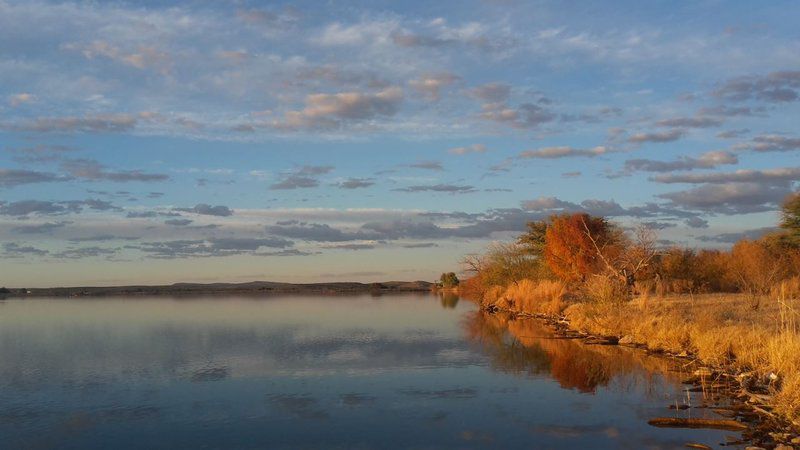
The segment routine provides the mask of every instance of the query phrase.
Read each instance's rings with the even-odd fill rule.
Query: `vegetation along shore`
[[[669,354],[703,364],[703,372],[717,383],[733,383],[749,411],[770,422],[774,428],[789,430],[789,434],[773,433],[764,441],[771,445],[800,443],[795,434],[800,426],[800,192],[785,200],[778,230],[755,240],[744,239],[735,243],[729,251],[660,246],[655,232],[643,226],[631,230],[585,213],[555,215],[544,221],[528,223],[528,230],[512,243],[495,243],[483,254],[466,256],[462,262],[470,276],[458,284],[460,295],[477,300],[485,311],[546,318],[566,335],[588,336],[608,342],[642,347],[648,351]]]

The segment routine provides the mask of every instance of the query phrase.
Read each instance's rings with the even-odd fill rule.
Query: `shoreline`
[[[727,416],[720,414],[720,423],[727,421],[734,420],[747,427],[742,432],[742,441],[725,443],[729,445],[739,445],[752,444],[762,448],[775,448],[782,445],[791,448],[800,444],[800,424],[772,412],[771,396],[756,390],[766,392],[766,386],[757,386],[755,390],[751,390],[753,385],[757,380],[752,372],[743,372],[730,365],[716,365],[705,362],[695,355],[687,352],[676,353],[653,347],[646,342],[634,342],[621,337],[591,333],[574,327],[567,316],[550,314],[525,312],[477,302],[480,310],[493,314],[501,313],[508,314],[516,320],[539,320],[553,329],[556,338],[581,340],[585,345],[600,345],[623,346],[636,350],[642,351],[651,356],[676,360],[697,366],[693,376],[683,381],[688,392],[705,392],[709,387],[731,401],[731,406],[727,408],[720,408]],[[706,405],[691,408],[716,408]],[[686,423],[682,425],[689,428],[691,423]]]
[[[258,295],[281,294],[332,294],[373,293],[380,294],[398,292],[430,292],[432,283],[421,281],[392,281],[368,283],[350,282],[310,283],[289,283],[257,281],[241,283],[177,283],[169,285],[92,286],[61,287],[49,288],[13,288],[0,291],[0,298],[85,297],[126,296],[151,296],[170,295],[174,296],[195,295],[238,295],[245,294]]]

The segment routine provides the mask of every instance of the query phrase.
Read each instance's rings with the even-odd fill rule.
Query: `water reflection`
[[[600,386],[608,386],[612,380],[616,380],[615,387],[630,389],[632,383],[640,380],[651,385],[654,377],[666,377],[674,382],[686,377],[675,364],[665,359],[648,357],[641,352],[616,346],[586,345],[576,340],[559,338],[541,321],[529,319],[516,319],[510,315],[501,313],[491,314],[481,311],[475,311],[466,315],[463,324],[468,340],[479,344],[490,358],[493,367],[504,372],[532,375],[546,375],[558,381],[561,387],[591,394]]]
[[[649,429],[646,419],[666,413],[666,407],[682,391],[667,362],[618,347],[584,346],[575,341],[555,339],[539,322],[481,313],[471,304],[452,295],[406,295],[375,297],[365,295],[341,297],[287,297],[183,299],[134,299],[5,301],[0,312],[0,432],[2,448],[531,448],[678,448],[688,441],[720,442],[725,436],[719,431]]]
[[[442,307],[448,309],[454,309],[458,304],[460,298],[457,294],[450,292],[443,291],[445,292],[439,292],[438,296],[439,295]]]

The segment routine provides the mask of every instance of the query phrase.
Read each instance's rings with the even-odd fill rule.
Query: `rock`
[[[788,445],[782,444],[778,444],[775,448],[775,450],[793,450],[793,447]]]
[[[793,444],[800,444],[800,436],[793,438],[790,442]]]
[[[746,450],[766,450],[765,448],[761,447],[751,446],[749,446],[744,449]]]
[[[634,340],[632,336],[630,335],[626,335],[619,339],[618,343],[621,345],[629,345],[634,344]]]

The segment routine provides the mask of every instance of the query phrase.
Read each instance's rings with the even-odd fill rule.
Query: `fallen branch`
[[[649,425],[657,427],[678,428],[704,428],[719,429],[731,431],[742,431],[748,429],[747,425],[734,420],[714,419],[686,418],[668,418],[662,417],[652,419],[648,421]]]

